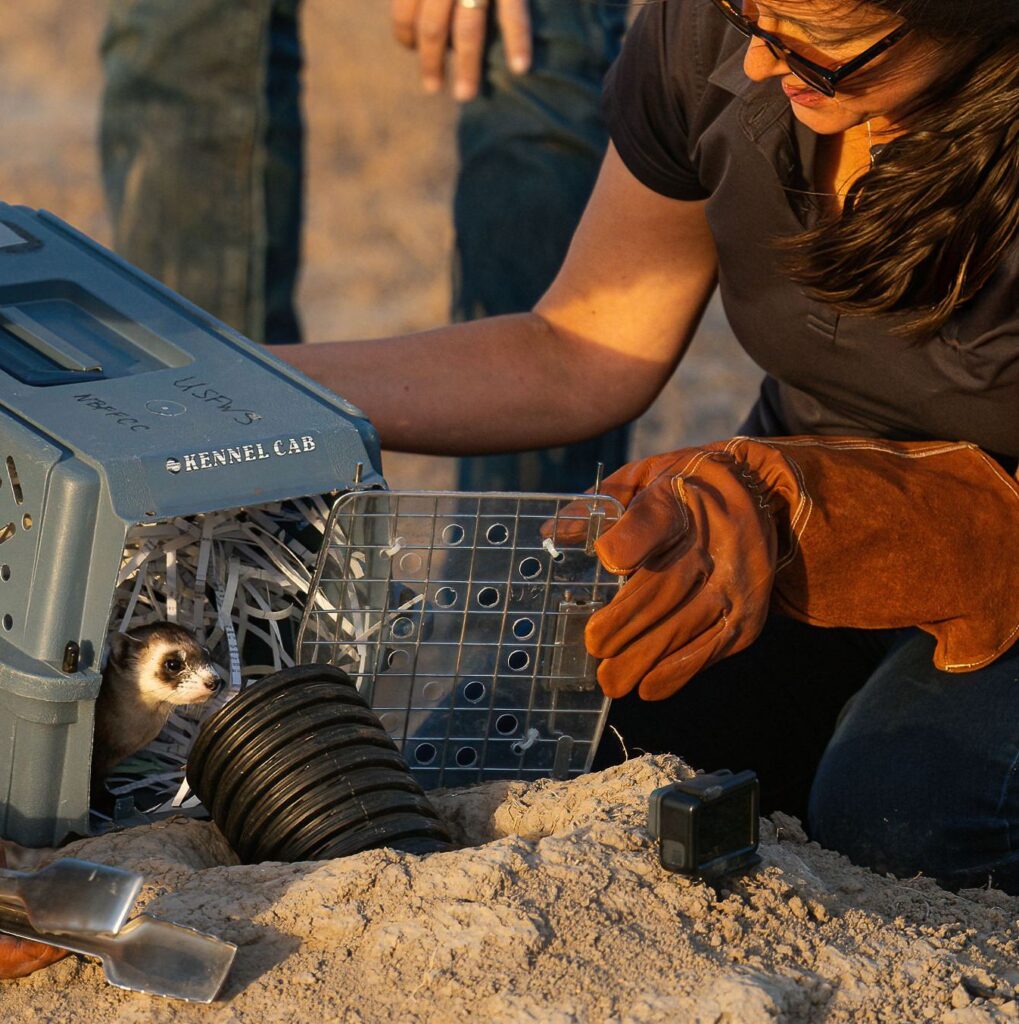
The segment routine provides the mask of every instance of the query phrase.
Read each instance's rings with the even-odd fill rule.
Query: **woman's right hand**
[[[626,512],[594,542],[598,557],[608,571],[628,578],[615,598],[591,617],[584,632],[588,651],[600,660],[598,680],[607,697],[621,697],[635,688],[645,701],[668,698],[702,669],[748,646],[758,636],[766,621],[777,562],[778,540],[776,523],[760,482],[732,452],[710,448],[689,448],[628,464],[605,479],[599,491],[619,500]],[[555,542],[566,544],[585,543],[587,530],[583,500],[559,513],[568,517],[554,527]]]
[[[967,672],[992,662],[1019,640],[1019,489],[1012,477],[973,444],[946,441],[900,442],[876,438],[800,437],[755,439],[740,437],[631,464],[605,480],[602,490],[624,503],[625,512],[594,544],[605,568],[629,578],[617,597],[591,617],[584,632],[589,652],[601,660],[597,676],[606,695],[620,696],[637,686],[643,699],[669,697],[700,670],[749,644],[759,633],[769,609],[816,626],[867,629],[921,628],[935,637],[934,665],[942,671]],[[571,542],[557,524],[555,542]],[[577,533],[583,518],[567,524]]]

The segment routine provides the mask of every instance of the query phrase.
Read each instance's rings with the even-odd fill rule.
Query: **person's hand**
[[[631,464],[606,479],[601,490],[619,499],[627,510],[594,544],[604,567],[629,578],[617,596],[590,618],[584,635],[590,654],[602,660],[597,674],[605,694],[617,698],[636,687],[644,699],[669,697],[702,669],[754,641],[770,609],[816,626],[873,629],[919,627],[935,637],[934,665],[942,671],[966,672],[993,662],[1019,638],[1019,486],[1001,467],[973,445],[953,442],[892,442],[875,439],[808,437],[754,439],[739,437],[701,448],[691,448]],[[555,528],[555,543],[583,543],[585,523],[570,521]]]
[[[671,695],[700,670],[749,645],[759,634],[766,620],[777,561],[777,528],[768,504],[761,497],[761,484],[726,451],[687,449],[628,465],[605,480],[600,491],[618,499],[627,510],[594,544],[604,568],[628,579],[612,602],[591,617],[584,635],[589,652],[601,660],[597,677],[606,696],[621,697],[637,686],[641,698],[654,701]],[[557,529],[556,542],[579,542],[581,524],[569,524],[576,539]]]
[[[458,101],[466,101],[475,97],[479,91],[483,69],[489,5],[493,3],[510,70],[520,75],[530,68],[532,53],[531,23],[527,0],[392,0],[392,26],[395,37],[404,46],[418,51],[421,79],[426,92],[434,93],[440,90],[446,78],[447,49],[452,48],[452,66],[453,94]]]
[[[49,966],[67,956],[69,952],[49,945],[0,934],[0,980],[8,980],[23,977]],[[5,840],[0,840],[0,868],[14,867],[15,863],[24,865],[29,858],[19,855],[25,850]]]

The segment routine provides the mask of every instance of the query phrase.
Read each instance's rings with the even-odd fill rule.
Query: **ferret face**
[[[163,621],[116,636],[112,644],[107,669],[104,675],[104,685],[133,688],[137,697],[147,705],[186,705],[203,703],[216,693],[220,685],[220,680],[208,652],[187,629]]]

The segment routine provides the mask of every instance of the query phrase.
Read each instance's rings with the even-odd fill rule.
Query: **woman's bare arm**
[[[669,200],[641,185],[611,148],[559,276],[532,312],[458,324],[408,336],[378,340],[275,347],[275,354],[363,408],[389,449],[448,455],[518,450],[566,443],[595,435],[642,413],[666,382],[692,336],[715,282],[716,258],[702,203]]]

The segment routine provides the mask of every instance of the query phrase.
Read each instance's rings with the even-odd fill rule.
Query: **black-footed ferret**
[[[188,629],[163,621],[115,634],[110,641],[109,654],[95,708],[95,727],[92,766],[92,792],[98,793],[106,776],[114,766],[155,739],[175,706],[203,704],[218,691],[220,680],[208,652]]]

